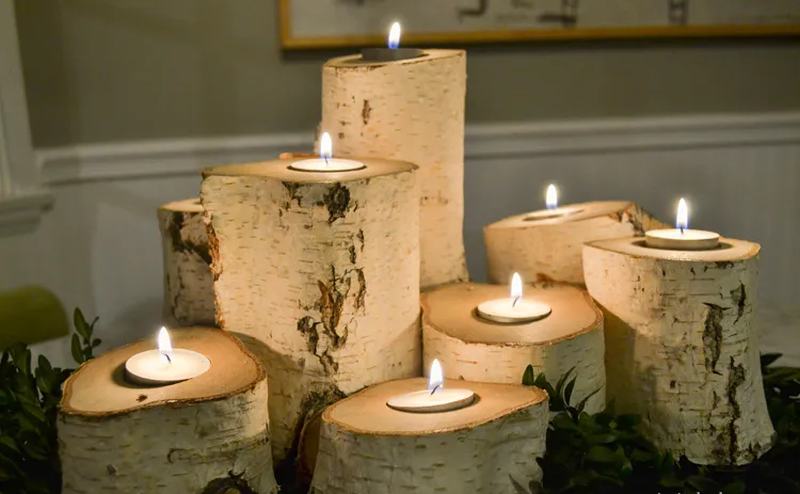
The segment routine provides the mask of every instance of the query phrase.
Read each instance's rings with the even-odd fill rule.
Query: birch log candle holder
[[[477,383],[452,380],[445,381],[445,388],[470,388],[478,397],[474,403],[461,409],[440,413],[415,413],[393,410],[386,403],[396,397],[426,389],[426,379],[420,378],[385,382],[368,388],[327,408],[322,415],[320,443],[311,490],[316,494],[346,493],[351,494],[370,494],[382,492],[450,493],[483,492],[492,493],[515,492],[510,477],[523,485],[541,480],[542,472],[535,459],[544,455],[548,415],[547,394],[534,387],[524,387],[520,385]]]
[[[533,322],[518,324],[502,324],[486,320],[476,313],[476,307],[488,300],[509,297],[507,286],[464,283],[445,286],[422,295],[423,364],[425,369],[429,369],[434,359],[438,359],[449,375],[470,381],[502,383],[519,383],[527,366],[533,364],[536,375],[543,373],[554,383],[573,367],[577,379],[573,395],[574,403],[594,393],[587,401],[586,410],[591,413],[601,411],[605,406],[604,340],[602,314],[585,291],[568,285],[544,284],[526,287],[525,298],[549,305],[553,311],[547,317]]]
[[[331,59],[323,66],[322,83],[322,128],[336,140],[338,153],[353,156],[372,156],[409,161],[418,165],[421,190],[420,252],[421,287],[428,287],[467,279],[463,238],[464,117],[466,86],[466,54],[459,50],[423,50],[422,56],[398,61],[368,63],[359,55]]]
[[[647,247],[642,238],[623,238],[591,242],[584,247],[583,257],[587,288],[605,313],[606,350],[609,397],[615,400],[619,411],[642,414],[644,421],[644,431],[661,448],[700,464],[743,464],[751,462],[770,449],[774,432],[767,412],[759,361],[757,332],[752,323],[756,294],[759,245],[745,241],[721,238],[719,248],[703,251],[676,251]]]
[[[154,340],[149,339],[109,351],[81,366],[66,382],[59,411],[58,430],[64,494],[92,494],[100,492],[249,492],[264,494],[277,492],[272,465],[267,406],[267,381],[264,367],[232,334],[211,328],[191,327],[172,331],[174,346],[206,355],[212,364],[208,371],[192,379],[166,386],[144,387],[131,384],[125,376],[124,365],[130,357],[154,348]]]
[[[208,246],[208,238],[203,218],[204,212],[199,198],[195,198],[168,203],[158,208],[158,216],[163,248],[164,290],[164,317],[167,324],[172,327],[199,325],[213,326],[215,322],[215,309],[212,277],[209,265],[211,261]]]
[[[645,231],[664,226],[638,205],[632,202],[616,201],[603,201],[575,204],[512,216],[484,227],[484,236],[487,254],[489,277],[491,283],[508,283],[513,272],[518,272],[524,279],[532,281],[550,281],[583,284],[584,280],[581,253],[583,243],[594,240],[630,236],[643,236]]]
[[[375,382],[421,375],[421,343],[419,324],[419,194],[414,165],[405,162],[363,159],[364,168],[346,172],[308,172],[291,169],[292,160],[206,168],[201,192],[208,219],[219,326],[245,335],[245,341],[265,362],[270,382],[273,452],[276,462],[292,456],[305,420],[328,404]]]

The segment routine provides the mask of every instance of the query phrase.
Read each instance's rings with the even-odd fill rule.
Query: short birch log
[[[267,407],[267,382],[264,367],[235,337],[218,329],[195,327],[170,331],[174,346],[196,351],[208,356],[212,363],[210,370],[194,379],[167,386],[145,387],[128,384],[124,375],[124,363],[134,354],[155,348],[153,338],[109,351],[83,365],[66,382],[59,413],[58,428],[64,494],[95,494],[101,492],[169,492],[184,493],[215,492],[271,494],[277,492],[272,463]]]
[[[603,201],[577,204],[559,207],[556,213],[545,210],[513,216],[486,226],[484,232],[490,283],[508,284],[514,272],[519,273],[525,281],[550,281],[583,284],[584,280],[581,253],[583,244],[588,241],[629,236],[643,236],[645,231],[665,227],[637,204],[623,201]]]
[[[219,325],[245,335],[244,341],[265,362],[270,383],[270,411],[275,462],[293,458],[305,420],[332,402],[378,381],[421,375],[421,341],[419,323],[419,195],[414,166],[404,162],[364,159],[365,169],[341,173],[316,173],[290,170],[287,160],[205,169],[202,196],[209,226]]]
[[[213,326],[215,322],[215,312],[212,275],[209,266],[211,260],[208,247],[208,238],[203,217],[204,213],[199,198],[195,198],[168,203],[158,208],[158,217],[163,249],[164,289],[164,304],[163,308],[165,321],[170,327],[201,325]]]
[[[586,292],[567,285],[542,284],[525,287],[525,298],[546,303],[552,308],[552,313],[543,319],[525,324],[503,324],[487,321],[476,315],[476,306],[485,301],[509,297],[509,288],[505,286],[466,283],[446,286],[422,295],[423,369],[429,369],[434,359],[438,359],[448,376],[471,381],[502,383],[520,383],[526,367],[532,364],[536,375],[544,373],[553,384],[573,367],[576,380],[572,401],[576,403],[587,397],[586,410],[591,413],[601,411],[605,406],[605,383],[603,318],[600,311]]]
[[[537,388],[518,385],[477,383],[447,380],[444,386],[472,389],[480,399],[466,408],[442,413],[412,413],[393,410],[385,404],[393,396],[426,389],[426,379],[418,378],[384,383],[369,388],[326,409],[322,416],[321,436],[311,492],[315,494],[386,494],[402,492],[429,493],[515,493],[511,478],[523,485],[542,480],[542,472],[535,459],[544,455],[548,413],[547,394]]]
[[[369,156],[408,161],[418,165],[421,190],[420,252],[422,288],[468,279],[463,239],[464,121],[466,86],[466,53],[460,50],[426,50],[425,55],[419,58],[385,63],[362,63],[359,55],[331,59],[323,66],[322,83],[322,129],[332,135],[335,155]]]
[[[615,400],[619,411],[637,413],[644,417],[644,431],[659,446],[677,456],[682,455],[699,464],[744,464],[754,460],[770,449],[774,433],[767,411],[759,362],[758,335],[752,321],[756,298],[759,245],[739,240],[721,239],[722,248],[706,251],[677,251],[648,248],[637,237],[591,242],[585,246],[583,255],[587,287],[605,313],[606,357],[609,397]]]

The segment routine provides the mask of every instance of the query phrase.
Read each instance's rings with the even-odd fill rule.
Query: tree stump
[[[198,198],[172,202],[159,207],[158,216],[163,248],[164,284],[164,321],[171,327],[198,325],[215,326],[215,310],[213,288],[213,280],[209,266],[211,259],[208,247],[208,238],[203,217],[205,212]]]
[[[335,143],[334,148],[336,155],[370,156],[409,161],[418,165],[421,190],[420,251],[421,286],[425,288],[446,283],[467,280],[463,234],[464,118],[466,86],[466,53],[460,50],[426,50],[423,57],[384,63],[363,63],[358,55],[331,59],[323,66],[322,83],[322,130],[329,132]]]
[[[426,379],[417,378],[383,383],[369,388],[326,409],[322,416],[321,436],[311,492],[315,494],[368,494],[401,492],[430,493],[515,493],[510,477],[524,486],[543,477],[535,458],[544,456],[548,416],[547,394],[538,388],[518,385],[478,383],[448,380],[444,386],[472,389],[479,397],[473,404],[459,410],[441,413],[412,413],[393,410],[385,404],[391,397],[426,389]]]
[[[576,403],[589,395],[586,410],[591,413],[601,411],[605,406],[605,384],[603,318],[600,311],[586,292],[567,285],[541,284],[526,287],[525,298],[546,303],[552,308],[552,313],[543,319],[524,324],[503,324],[487,321],[476,314],[476,306],[484,301],[509,297],[509,290],[507,286],[465,283],[446,286],[422,295],[423,369],[429,369],[433,359],[438,359],[447,375],[471,381],[502,383],[520,383],[526,367],[533,364],[536,375],[544,373],[553,384],[572,368],[577,379],[571,400]]]
[[[131,355],[155,348],[155,338],[144,340],[108,352],[81,366],[66,382],[59,412],[58,430],[64,494],[95,494],[101,492],[169,492],[182,493],[219,492],[267,494],[277,492],[272,465],[267,406],[267,383],[265,370],[258,360],[231,334],[212,328],[192,327],[171,331],[174,347],[193,350],[208,356],[213,365],[206,373],[184,382],[160,387],[142,387],[127,383],[123,366]]]
[[[334,401],[375,382],[421,375],[421,347],[419,321],[419,195],[414,166],[404,162],[364,159],[365,169],[341,173],[316,173],[291,170],[287,160],[205,169],[202,196],[208,220],[220,327],[246,335],[245,343],[265,362],[270,382],[273,452],[276,462],[292,457],[305,419]]]
[[[584,284],[581,250],[585,242],[602,239],[632,236],[643,236],[645,231],[665,227],[637,204],[623,201],[602,201],[563,206],[558,209],[568,214],[551,216],[546,210],[513,216],[486,226],[484,232],[490,283],[507,284],[515,271],[526,281],[551,281]]]
[[[721,248],[705,251],[678,251],[649,248],[638,237],[591,242],[585,246],[583,256],[588,290],[605,312],[606,356],[609,395],[621,411],[641,414],[644,419],[644,431],[659,446],[677,456],[682,455],[699,464],[744,464],[754,460],[770,449],[774,433],[767,411],[759,360],[757,331],[752,322],[756,298],[759,245],[740,240],[720,239]]]

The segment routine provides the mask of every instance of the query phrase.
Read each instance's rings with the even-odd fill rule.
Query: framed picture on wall
[[[300,49],[384,44],[389,24],[400,21],[404,28],[403,41],[409,44],[432,43],[476,43],[571,39],[604,39],[682,37],[792,36],[800,34],[800,1],[796,0],[279,0],[282,46],[287,49]]]

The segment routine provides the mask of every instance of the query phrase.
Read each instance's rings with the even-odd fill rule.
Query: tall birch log
[[[721,465],[750,463],[770,449],[774,433],[767,411],[760,368],[758,348],[759,335],[752,321],[756,299],[759,245],[734,239],[721,239],[721,248],[705,251],[674,251],[646,247],[640,238],[625,238],[591,242],[585,246],[583,255],[587,288],[605,313],[606,355],[609,397],[614,399],[620,411],[638,413],[644,417],[644,431],[658,445],[676,456],[685,455],[694,463]]]
[[[172,202],[158,207],[158,217],[163,249],[164,287],[164,304],[163,308],[165,321],[171,327],[198,325],[215,326],[215,312],[213,288],[213,281],[209,265],[211,261],[208,246],[208,238],[203,218],[204,214],[199,198]]]
[[[449,376],[472,381],[502,383],[519,383],[527,366],[533,364],[536,375],[543,373],[554,383],[572,368],[577,379],[573,394],[573,401],[577,402],[591,395],[586,404],[586,410],[591,413],[601,411],[605,406],[605,381],[603,315],[586,292],[567,285],[542,284],[525,287],[525,298],[549,304],[553,312],[542,320],[521,324],[504,324],[488,321],[475,314],[477,305],[488,300],[501,299],[509,296],[509,290],[506,286],[465,283],[446,286],[422,295],[423,369],[429,369],[434,359],[438,359]]]
[[[584,280],[581,253],[583,244],[588,241],[629,236],[643,236],[645,231],[666,227],[635,203],[622,201],[600,201],[563,206],[552,212],[545,210],[513,216],[486,226],[484,232],[490,283],[508,284],[514,272],[519,273],[525,281],[550,281],[583,284]]]
[[[464,117],[466,86],[466,54],[459,50],[426,50],[424,56],[407,60],[382,63],[363,63],[359,55],[331,59],[322,67],[322,129],[331,135],[337,155],[370,156],[408,161],[418,165],[421,188],[420,254],[421,286],[425,288],[446,283],[467,280],[463,235]]]
[[[277,492],[272,463],[267,406],[267,383],[265,370],[258,360],[231,334],[212,328],[192,327],[171,331],[174,347],[197,351],[207,356],[213,364],[207,372],[190,380],[166,386],[143,387],[127,383],[123,365],[132,355],[155,348],[153,338],[109,351],[81,366],[66,382],[59,412],[58,427],[64,494],[159,492],[192,493],[211,492],[271,494]]]
[[[369,388],[326,409],[322,415],[321,436],[311,494],[384,494],[404,492],[447,494],[515,492],[511,478],[525,486],[531,481],[541,481],[542,473],[535,459],[544,455],[548,413],[547,394],[537,388],[518,385],[477,383],[447,380],[444,386],[472,389],[480,399],[463,409],[441,413],[412,413],[393,410],[385,404],[390,398],[407,393],[426,389],[426,379],[418,378],[384,383]]]
[[[364,159],[366,168],[357,171],[324,173],[293,171],[288,160],[205,169],[202,194],[208,221],[219,325],[247,336],[245,341],[263,359],[269,376],[273,450],[276,462],[293,457],[305,419],[332,402],[375,382],[421,375],[421,343],[419,323],[419,195],[414,166],[404,162]]]

